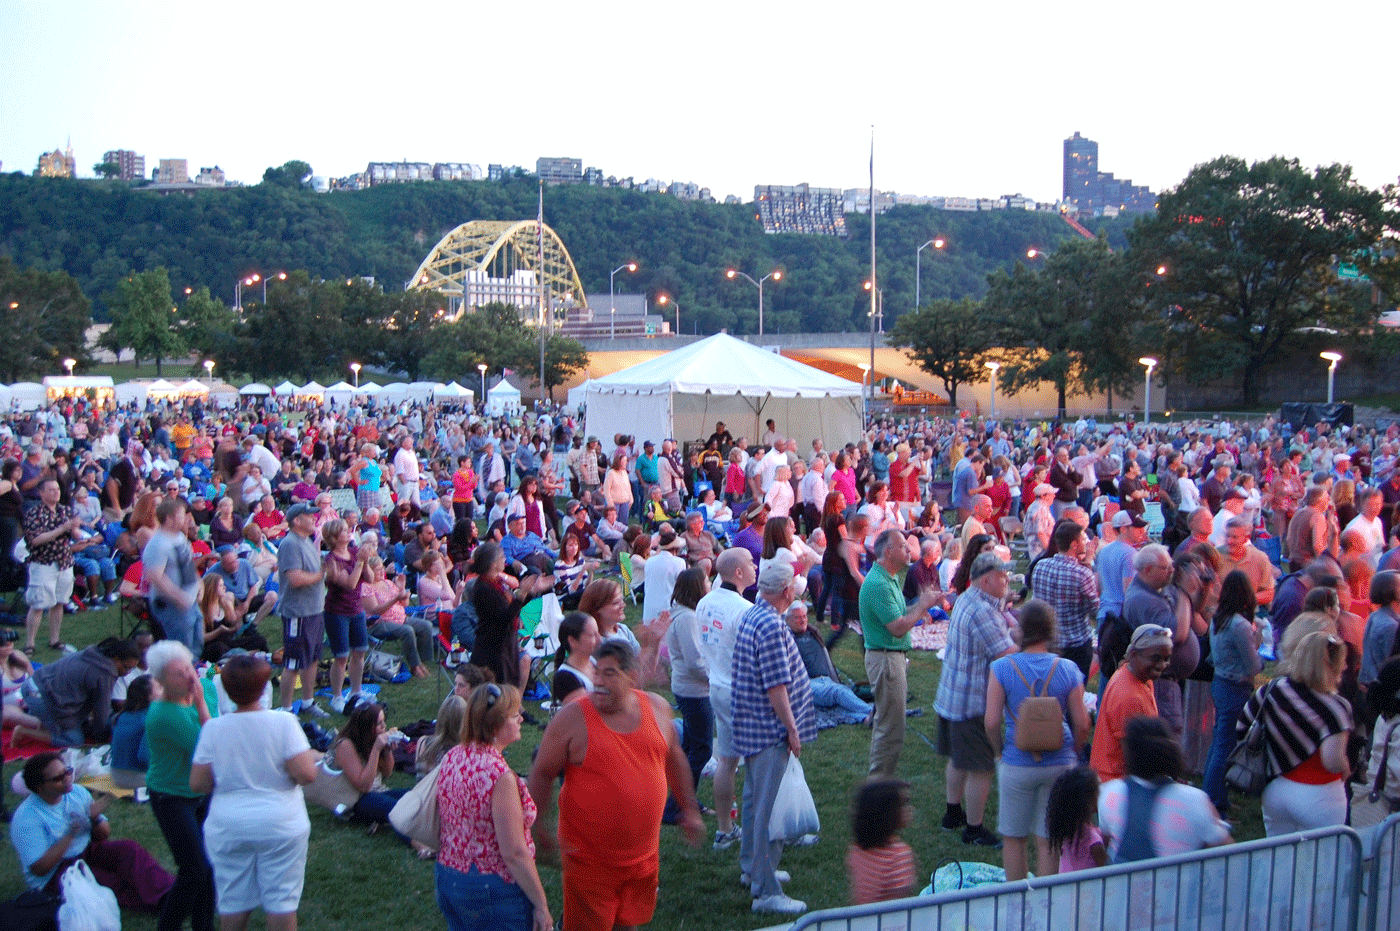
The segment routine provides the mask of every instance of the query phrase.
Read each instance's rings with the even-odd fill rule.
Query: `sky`
[[[986,197],[1020,193],[1045,202],[1060,198],[1062,142],[1076,131],[1099,142],[1100,169],[1159,191],[1179,182],[1193,166],[1227,153],[1252,161],[1282,154],[1308,166],[1346,162],[1365,185],[1379,188],[1400,176],[1400,127],[1386,102],[1394,93],[1393,40],[1400,18],[1396,0],[1339,0],[1322,8],[1272,0],[1183,0],[1172,5],[1116,2],[866,3],[714,2],[342,3],[249,0],[237,4],[0,0],[0,160],[5,171],[33,172],[39,154],[72,142],[80,176],[88,176],[105,151],[125,147],[145,156],[148,174],[161,158],[186,157],[192,176],[201,166],[222,166],[228,178],[256,184],[266,167],[299,158],[328,178],[363,171],[367,162],[401,160],[533,166],[539,156],[572,156],[615,176],[690,182],[749,200],[755,184],[866,187],[873,125],[876,187],[911,194]]]

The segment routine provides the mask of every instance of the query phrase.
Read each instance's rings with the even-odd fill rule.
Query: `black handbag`
[[[1271,682],[1263,687],[1258,711],[1243,739],[1238,742],[1227,759],[1226,781],[1229,786],[1247,795],[1258,796],[1275,776],[1269,758],[1263,718],[1268,696],[1275,683]]]

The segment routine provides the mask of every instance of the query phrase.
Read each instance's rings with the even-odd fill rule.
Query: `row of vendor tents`
[[[22,382],[0,387],[0,410],[33,410],[55,399],[78,395],[89,396],[100,402],[114,400],[119,405],[137,403],[202,398],[215,406],[234,407],[243,399],[262,396],[294,401],[314,401],[342,407],[372,399],[376,403],[447,403],[474,404],[475,392],[457,383],[418,382],[381,385],[369,381],[356,386],[342,381],[328,387],[313,381],[299,387],[287,380],[273,388],[261,383],[251,383],[240,388],[226,383],[191,380],[179,383],[161,379],[141,379],[115,384],[110,376],[49,376],[42,383]],[[501,415],[521,407],[520,390],[503,379],[487,391],[488,412]]]

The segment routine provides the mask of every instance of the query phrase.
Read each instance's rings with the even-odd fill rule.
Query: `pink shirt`
[[[536,850],[530,831],[538,812],[524,780],[510,770],[499,750],[492,746],[474,743],[465,747],[458,745],[447,751],[440,764],[437,791],[441,844],[437,862],[449,868],[465,873],[475,866],[479,872],[497,875],[507,882],[515,882],[501,854],[493,817],[491,797],[497,781],[502,778],[514,779],[518,787],[523,814],[524,839],[532,859]]]

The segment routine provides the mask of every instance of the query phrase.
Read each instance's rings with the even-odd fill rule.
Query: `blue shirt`
[[[1133,560],[1137,551],[1121,538],[1099,550],[1096,561],[1100,598],[1098,615],[1099,621],[1109,614],[1122,615],[1126,587],[1134,576]]]
[[[1400,621],[1388,607],[1379,607],[1368,618],[1364,629],[1362,658],[1359,679],[1362,684],[1369,684],[1377,680],[1381,666],[1391,657],[1394,647],[1397,630],[1400,626]]]
[[[134,712],[122,712],[113,719],[111,746],[111,768],[144,773],[147,769],[149,760],[148,746],[145,735],[146,710]]]
[[[971,498],[973,489],[977,487],[977,477],[971,462],[967,459],[962,459],[954,470],[952,478],[951,505],[955,508],[970,510],[972,506]]]
[[[993,661],[988,672],[1001,684],[1005,695],[1005,710],[1003,716],[1003,763],[1014,766],[1041,767],[1073,765],[1076,760],[1070,723],[1069,697],[1075,688],[1083,684],[1083,676],[1076,664],[1052,653],[1020,652]],[[1055,697],[1060,703],[1064,721],[1064,743],[1060,751],[1040,753],[1038,761],[1033,753],[1016,749],[1014,733],[1016,712],[1022,702],[1033,694],[1027,682],[1034,688],[1036,697]]]
[[[771,604],[760,596],[755,605],[739,618],[731,667],[732,693],[733,745],[739,756],[750,756],[787,741],[786,727],[774,711],[768,696],[768,688],[785,685],[800,743],[809,743],[817,738],[816,719],[809,678],[793,635]]]
[[[93,797],[82,785],[75,785],[51,807],[34,793],[27,797],[16,809],[10,825],[10,836],[24,871],[25,884],[31,889],[42,889],[52,877],[57,867],[41,875],[32,874],[28,868],[69,831],[70,815],[75,813],[81,816],[86,827],[72,841],[64,853],[63,859],[80,856],[91,841],[91,827],[89,819]]]
[[[552,560],[557,558],[557,554],[545,547],[540,537],[532,532],[527,531],[523,537],[517,537],[512,534],[506,534],[501,541],[502,550],[507,559],[513,561],[521,561],[537,553],[542,553]]]

